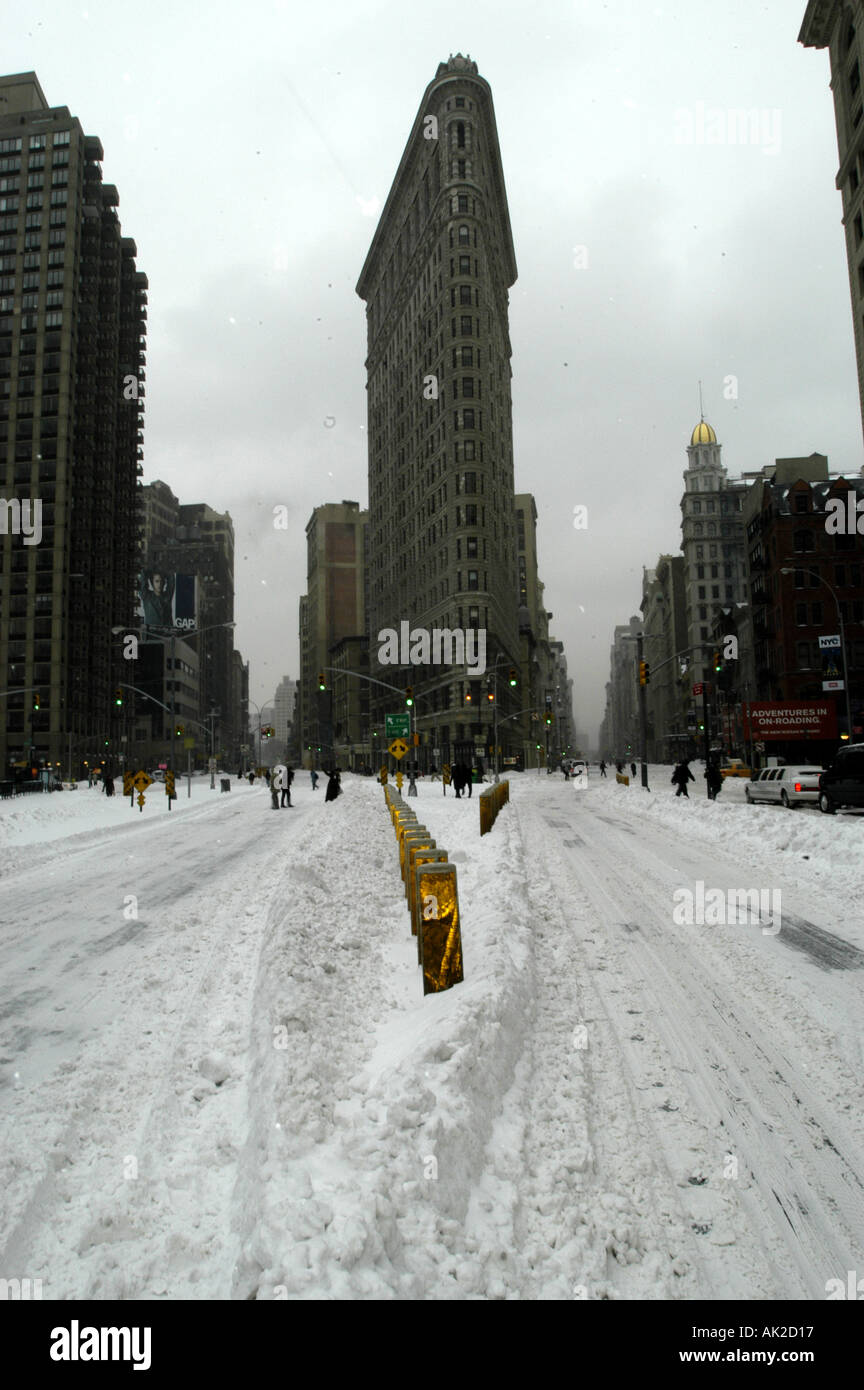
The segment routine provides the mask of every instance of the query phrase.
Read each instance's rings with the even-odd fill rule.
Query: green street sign
[[[385,714],[385,734],[387,739],[401,737],[408,738],[410,734],[410,715],[406,713]]]

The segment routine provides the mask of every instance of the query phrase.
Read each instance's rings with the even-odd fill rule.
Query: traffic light
[[[551,726],[554,721],[554,716],[551,712],[547,711],[545,718],[545,722],[547,726]]]
[[[650,673],[649,664],[643,660],[639,664],[639,682],[641,686],[646,686],[650,680]]]
[[[490,685],[487,690],[487,700],[490,702],[494,702],[495,696],[494,688]]]
[[[181,737],[185,732],[185,725],[177,723],[175,727],[175,737]]]
[[[509,677],[508,675],[509,685],[514,688],[517,684],[517,673],[515,668],[511,667],[509,670]]]
[[[117,687],[115,690],[114,702],[115,706],[122,707],[123,703],[123,692],[122,687]]]
[[[39,711],[41,706],[40,703],[40,696],[38,692],[35,692],[33,696],[33,711]]]
[[[413,692],[413,686],[407,686],[405,692],[405,703],[407,707],[412,707],[414,703]]]
[[[719,650],[714,652],[713,663],[713,669],[718,673],[723,670],[723,663],[721,654]]]
[[[318,683],[319,690],[323,691],[326,690],[326,684],[325,671],[319,672]]]
[[[466,689],[464,698],[466,702],[470,703],[472,700],[472,695],[471,690],[469,685]]]

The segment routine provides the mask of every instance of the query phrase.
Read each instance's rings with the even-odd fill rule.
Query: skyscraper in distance
[[[508,293],[517,273],[491,90],[471,59],[458,54],[441,63],[424,94],[357,285],[357,293],[366,302],[369,481],[368,597],[371,676],[393,686],[414,686],[421,764],[489,754],[495,702],[500,718],[520,707],[507,679],[507,667],[519,667],[518,588],[516,574]],[[414,632],[485,632],[485,673],[456,660],[458,645],[441,646],[442,661],[407,657],[403,647],[396,664],[379,661],[379,631],[402,632],[404,623]],[[398,695],[371,687],[372,725],[381,725],[383,712],[404,707]]]

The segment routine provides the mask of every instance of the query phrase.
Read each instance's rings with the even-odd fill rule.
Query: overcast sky
[[[859,471],[862,442],[827,53],[796,44],[806,0],[695,0],[659,6],[647,0],[317,0],[248,0],[240,5],[218,1],[2,0],[3,71],[36,70],[50,105],[66,105],[104,145],[103,177],[118,186],[123,233],[134,237],[149,283],[145,481],[165,480],[184,503],[202,501],[232,514],[236,537],[236,642],[250,665],[252,699],[270,698],[283,674],[298,675],[297,603],[305,587],[305,527],[314,505],[347,498],[367,504],[365,309],[354,288],[424,90],[450,52],[469,53],[492,88],[519,275],[511,293],[515,486],[537,497],[541,579],[575,682],[576,725],[593,735],[602,716],[612,628],[639,610],[642,569],[679,546],[685,448],[699,415],[698,380],[731,477],[791,454],[827,453],[832,470]],[[703,143],[729,108],[762,112],[754,143]],[[273,529],[273,507],[290,507],[290,530]],[[588,530],[573,529],[576,505],[588,506]],[[735,376],[738,399],[724,399],[724,380]]]

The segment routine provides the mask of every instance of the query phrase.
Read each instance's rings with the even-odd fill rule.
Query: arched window
[[[458,245],[470,245],[470,235],[469,228],[464,225],[459,227],[458,232]]]

